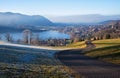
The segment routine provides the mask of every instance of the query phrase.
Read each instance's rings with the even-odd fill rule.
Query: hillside
[[[53,23],[49,20],[46,18],[42,16],[37,15],[29,16],[31,15],[26,15],[18,13],[4,12],[5,13],[1,12],[0,13],[0,26],[12,26],[13,27],[20,26],[24,25],[22,26],[46,26],[53,25]]]
[[[96,39],[100,39],[98,40],[103,39],[109,39],[116,38],[120,38],[120,20],[110,20],[112,21],[107,21],[102,25],[98,27],[96,27],[94,28],[98,31],[93,31],[92,37],[93,35],[95,38]]]
[[[69,78],[73,77],[77,75],[74,71],[63,65],[61,63],[56,57],[53,57],[56,55],[54,55],[56,51],[54,50],[49,50],[37,48],[25,47],[16,46],[15,48],[15,46],[5,45],[0,45],[0,78],[50,78],[48,77],[53,78]]]

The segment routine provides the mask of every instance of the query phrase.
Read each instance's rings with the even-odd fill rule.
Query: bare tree
[[[27,44],[31,44],[32,36],[32,32],[29,30],[27,29],[23,31],[23,42]]]
[[[12,35],[11,37],[10,33],[7,33],[5,36],[6,40],[9,42],[13,41],[12,40]]]
[[[0,40],[2,40],[2,36],[0,34]]]
[[[33,36],[31,43],[35,45],[39,45],[40,39],[39,38],[39,34],[37,34]]]
[[[81,41],[80,40],[79,37],[75,37],[74,39],[74,43],[77,42]]]

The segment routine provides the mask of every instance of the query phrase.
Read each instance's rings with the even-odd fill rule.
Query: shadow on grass
[[[101,51],[113,49],[120,49],[120,45],[114,45],[116,46],[112,46],[101,48],[99,48],[88,51],[83,54],[85,54],[98,51]]]
[[[113,58],[119,57],[120,59],[120,51],[117,53],[116,53],[105,55],[99,57],[99,56],[95,58],[110,58],[115,59]]]

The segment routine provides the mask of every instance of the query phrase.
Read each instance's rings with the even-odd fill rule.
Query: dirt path
[[[57,58],[64,64],[68,66],[79,73],[83,76],[85,77],[83,78],[120,78],[120,66],[109,63],[108,63],[94,59],[83,55],[82,52],[84,52],[84,49],[81,49],[77,50],[68,50],[62,51],[57,54]],[[91,42],[87,42],[86,45],[87,43],[87,49],[89,49],[95,47]]]

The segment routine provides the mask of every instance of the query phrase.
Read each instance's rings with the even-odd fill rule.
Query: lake
[[[69,39],[70,37],[70,35],[63,33],[61,33],[57,31],[44,31],[42,32],[33,32],[33,34],[39,34],[39,38],[42,40],[49,39]],[[21,32],[22,33],[18,32],[16,33],[10,33],[10,34],[14,40],[22,39],[23,37],[23,33]],[[6,33],[0,33],[0,35],[3,41],[4,39],[5,41],[5,37]]]

